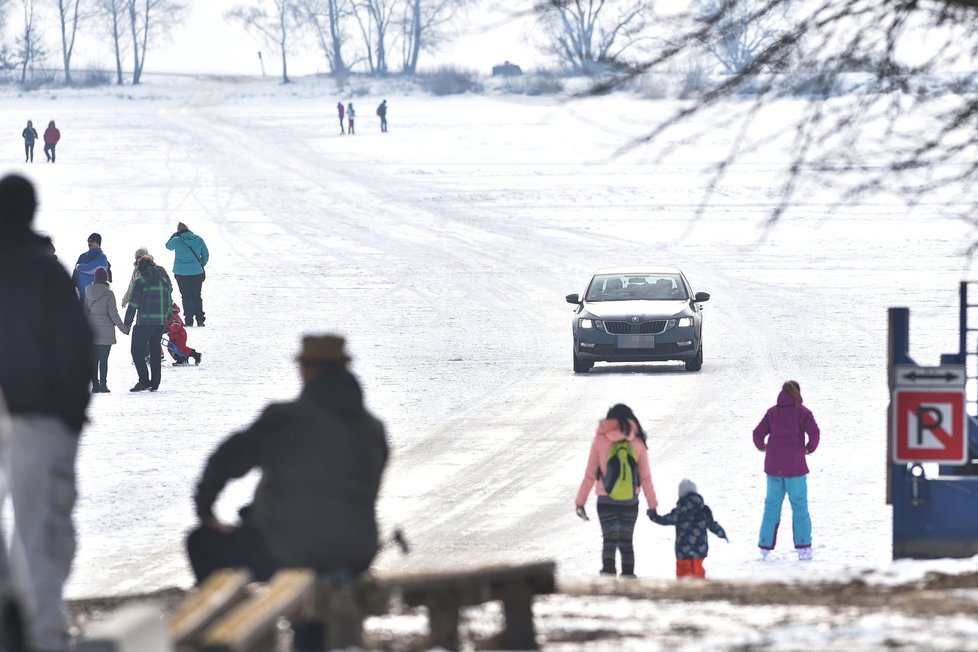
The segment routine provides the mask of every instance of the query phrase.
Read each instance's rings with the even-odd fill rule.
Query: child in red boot
[[[647,514],[652,521],[662,525],[672,525],[676,527],[676,541],[675,546],[677,578],[686,577],[705,578],[704,560],[708,552],[707,531],[711,531],[719,537],[729,541],[724,530],[714,519],[710,508],[706,506],[694,483],[685,478],[679,485],[679,500],[676,507],[666,515],[660,515],[653,509],[648,510]]]
[[[180,309],[175,302],[165,323],[168,333],[168,339],[167,348],[174,360],[173,366],[188,365],[190,357],[194,359],[195,365],[199,365],[201,361],[201,353],[187,346],[187,333],[182,319],[179,314]]]

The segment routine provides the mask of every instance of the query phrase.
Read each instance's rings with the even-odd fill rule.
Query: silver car
[[[694,292],[684,274],[676,267],[637,267],[605,268],[595,271],[583,295],[571,294],[566,296],[566,302],[576,305],[572,322],[573,346],[573,369],[575,373],[587,373],[597,361],[618,362],[682,361],[687,371],[699,371],[703,365],[702,303],[711,299],[707,292]]]

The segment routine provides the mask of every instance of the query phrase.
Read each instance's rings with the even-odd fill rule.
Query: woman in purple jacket
[[[798,381],[790,380],[784,383],[775,406],[771,407],[753,431],[753,441],[758,450],[765,451],[765,472],[767,476],[767,490],[758,546],[763,560],[775,546],[784,498],[787,493],[792,510],[793,539],[800,560],[812,560],[811,527],[807,496],[807,467],[805,455],[813,453],[819,445],[820,430],[811,411],[802,405],[803,401]]]

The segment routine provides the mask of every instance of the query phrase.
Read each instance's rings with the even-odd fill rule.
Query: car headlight
[[[683,317],[678,319],[677,326],[680,327],[693,327],[693,317]]]
[[[594,327],[592,319],[580,319],[579,324],[580,328],[587,329],[591,329]]]

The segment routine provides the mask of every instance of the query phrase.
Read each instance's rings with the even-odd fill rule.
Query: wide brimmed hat
[[[345,339],[339,336],[331,335],[303,336],[301,353],[297,357],[298,361],[309,364],[345,364],[351,359],[345,351]]]

